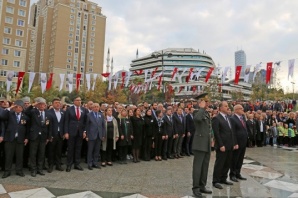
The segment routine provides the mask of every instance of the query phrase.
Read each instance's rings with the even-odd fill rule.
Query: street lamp
[[[293,101],[294,99],[294,88],[295,82],[291,82],[293,87]]]
[[[164,53],[163,49],[161,52],[154,52],[150,55],[152,56],[150,57],[157,58],[161,57],[162,65],[162,86],[163,90],[162,93],[165,93],[164,84],[164,56],[171,57],[172,57],[173,54],[171,52],[165,51]]]

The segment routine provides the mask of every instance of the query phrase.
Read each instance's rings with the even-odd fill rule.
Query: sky
[[[137,48],[139,52],[139,57],[147,55],[155,51],[171,47],[180,48],[193,48],[197,50],[204,51],[213,58],[216,65],[234,67],[234,51],[241,49],[246,52],[247,64],[254,66],[262,61],[262,68],[265,69],[267,62],[272,62],[281,61],[281,68],[277,75],[283,87],[289,92],[293,90],[291,82],[295,82],[295,91],[298,91],[298,14],[297,10],[298,6],[298,1],[290,0],[236,0],[188,0],[186,1],[180,0],[92,0],[102,7],[102,14],[107,17],[106,26],[106,30],[105,53],[110,47],[110,53],[114,60],[114,72],[121,69],[128,69],[132,59],[136,57]],[[294,79],[288,79],[288,59],[296,59]],[[103,64],[106,65],[106,59]],[[32,3],[37,1],[33,0]]]

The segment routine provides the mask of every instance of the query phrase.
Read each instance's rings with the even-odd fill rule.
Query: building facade
[[[42,73],[54,73],[54,87],[60,84],[59,74],[71,74],[82,73],[81,84],[84,82],[84,74],[93,73],[103,73],[103,67],[104,49],[105,35],[106,17],[102,14],[101,9],[97,4],[87,0],[40,0],[31,6],[31,13],[29,23],[29,34],[28,41],[30,49],[27,61],[27,66],[26,71],[32,71]],[[64,83],[65,87],[68,84]]]
[[[246,63],[246,54],[243,50],[239,50],[235,52],[235,69],[236,71],[236,66],[242,66],[240,77],[244,77],[245,73]]]
[[[25,71],[27,48],[27,24],[29,12],[30,0],[0,0],[0,47],[1,51],[0,60],[0,86],[4,87],[6,80],[6,76],[8,71],[15,71],[12,86],[11,88],[15,88],[15,86],[17,79],[16,77],[19,71]]]

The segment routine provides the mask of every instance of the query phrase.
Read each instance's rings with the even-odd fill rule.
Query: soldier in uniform
[[[211,150],[211,119],[209,114],[206,110],[208,107],[209,100],[207,96],[207,93],[203,93],[196,97],[198,103],[199,109],[194,112],[194,117],[193,119],[195,127],[195,132],[193,140],[192,149],[194,154],[193,167],[193,194],[197,197],[202,197],[202,193],[211,194],[213,192],[206,188],[207,178],[210,158]]]

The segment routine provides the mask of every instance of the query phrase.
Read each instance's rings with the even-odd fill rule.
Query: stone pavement
[[[154,161],[137,163],[129,163],[126,165],[121,165],[116,163],[111,167],[106,167],[99,170],[95,169],[91,171],[87,169],[86,164],[82,163],[85,170],[83,171],[72,170],[71,173],[54,171],[43,176],[31,177],[27,169],[25,172],[26,176],[23,178],[13,175],[5,179],[0,179],[0,197],[35,197],[39,198],[56,197],[90,197],[88,198],[103,197],[113,198],[120,197],[191,197],[192,193],[192,163],[193,157],[185,157],[182,159],[177,159],[158,162]],[[261,148],[248,148],[242,171],[242,175],[249,180],[236,183],[232,186],[224,186],[223,190],[212,188],[212,175],[215,156],[213,151],[209,169],[208,187],[213,189],[213,194],[205,197],[298,197],[298,165],[297,160],[298,152],[298,148],[279,148],[268,146]]]

